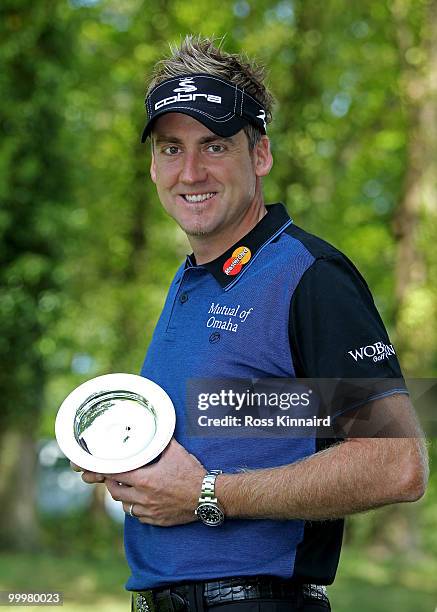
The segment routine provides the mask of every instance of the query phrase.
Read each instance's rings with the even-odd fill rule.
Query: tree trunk
[[[437,179],[435,173],[435,161],[437,157],[437,0],[432,0],[428,5],[427,12],[424,16],[422,46],[413,47],[414,37],[407,24],[406,15],[402,13],[403,4],[397,1],[393,5],[393,12],[397,26],[399,49],[402,66],[401,80],[407,115],[409,143],[408,147],[404,194],[396,213],[394,227],[398,250],[396,273],[396,293],[400,312],[407,301],[409,292],[416,287],[426,283],[428,275],[420,243],[419,224],[424,225],[428,220],[433,222],[437,205]]]
[[[436,223],[437,187],[435,172],[435,161],[437,157],[437,0],[431,0],[424,11],[419,32],[414,32],[410,24],[414,22],[409,12],[415,9],[414,5],[397,0],[391,6],[397,32],[398,47],[401,65],[401,94],[405,103],[408,142],[403,196],[395,213],[393,227],[397,245],[397,257],[395,273],[397,347],[400,351],[404,372],[412,376],[425,376],[435,354],[434,340],[436,331],[432,281],[427,256],[430,245],[426,235]],[[403,552],[411,557],[420,556],[422,547],[419,525],[419,509],[416,504],[406,507],[396,506],[388,510],[395,537],[397,552]],[[421,41],[420,46],[414,44],[418,37]]]
[[[403,3],[396,2],[392,5],[397,28],[399,49],[402,65],[402,74],[401,79],[407,115],[409,144],[407,154],[407,164],[404,193],[395,215],[394,229],[397,240],[396,293],[400,312],[411,289],[425,283],[427,279],[427,271],[420,249],[419,223],[429,215],[435,215],[437,203],[437,181],[435,173],[435,161],[437,157],[437,1],[433,0],[429,3],[423,26],[424,34],[422,47],[413,47],[414,37],[407,24],[406,14],[402,14]]]
[[[20,550],[32,551],[38,548],[40,537],[36,505],[36,496],[37,486],[36,479],[37,455],[33,436],[25,432],[8,432],[4,437],[4,445],[2,455],[7,453],[3,466],[1,484],[0,541],[3,546]]]

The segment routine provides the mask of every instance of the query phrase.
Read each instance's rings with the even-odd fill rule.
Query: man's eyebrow
[[[181,144],[182,142],[180,139],[174,136],[162,134],[161,135],[155,136],[153,137],[155,141],[157,144],[164,143],[172,142],[173,143]]]
[[[224,137],[217,135],[210,135],[212,136],[207,136],[202,138],[199,140],[200,144],[206,144],[212,142],[220,141],[224,142],[228,142],[228,143],[233,145],[234,141],[232,137]]]
[[[226,142],[230,144],[234,144],[234,139],[231,137],[223,137],[216,135],[212,135],[210,136],[206,136],[199,139],[199,144],[205,144],[219,141]],[[157,144],[168,143],[183,144],[183,142],[180,138],[171,135],[162,134],[153,138]]]

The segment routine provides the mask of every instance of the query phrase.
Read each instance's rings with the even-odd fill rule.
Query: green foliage
[[[66,557],[73,555],[85,557],[90,561],[103,561],[109,557],[116,559],[123,559],[123,530],[121,525],[116,523],[104,514],[97,513],[85,510],[74,512],[67,516],[63,515],[58,517],[48,516],[40,516],[40,522],[43,533],[42,540],[42,550],[50,550],[55,555]]]
[[[8,3],[2,5],[0,63],[2,97],[0,101],[0,123],[2,127],[0,154],[1,182],[0,267],[0,385],[4,402],[0,420],[24,428],[30,424],[42,409],[42,398],[48,374],[45,358],[52,346],[43,339],[61,314],[63,278],[59,267],[63,254],[63,239],[68,227],[63,213],[68,207],[69,176],[68,167],[69,150],[65,139],[63,110],[71,80],[69,74],[73,24],[61,18],[62,2],[54,2],[52,6],[34,5],[30,8],[22,3]]]

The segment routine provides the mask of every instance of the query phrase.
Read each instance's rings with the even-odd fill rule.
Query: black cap
[[[148,117],[148,121],[143,132],[141,142],[145,142],[151,131],[154,120],[158,117],[169,112],[177,112],[189,115],[199,121],[214,133],[220,136],[227,137],[234,135],[249,123],[258,128],[262,134],[266,134],[265,110],[261,104],[243,89],[223,78],[205,74],[187,74],[189,75],[170,78],[158,84],[150,93],[145,102]]]

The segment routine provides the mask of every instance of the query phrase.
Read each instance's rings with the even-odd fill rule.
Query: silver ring
[[[129,509],[129,511],[128,512],[131,517],[136,518],[137,518],[135,514],[133,513],[133,509],[134,505],[135,504],[131,503]]]

